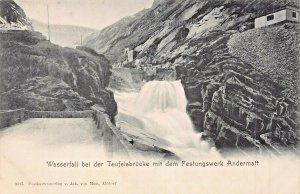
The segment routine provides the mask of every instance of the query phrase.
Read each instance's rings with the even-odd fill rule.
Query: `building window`
[[[292,12],[292,16],[293,18],[297,18],[297,13],[296,12]]]
[[[268,15],[267,17],[267,21],[274,20],[274,15]]]

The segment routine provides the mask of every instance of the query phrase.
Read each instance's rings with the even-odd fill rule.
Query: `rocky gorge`
[[[197,131],[205,133],[206,138],[221,150],[248,150],[259,152],[268,150],[278,154],[285,150],[297,151],[299,136],[299,113],[298,109],[299,61],[299,24],[291,23],[280,24],[260,29],[254,29],[254,19],[267,12],[288,6],[300,6],[294,1],[274,1],[252,0],[241,1],[227,0],[214,1],[202,0],[177,1],[170,0],[166,1],[156,1],[151,8],[142,11],[131,17],[125,18],[86,39],[84,44],[107,56],[113,64],[120,62],[122,54],[125,48],[132,48],[137,54],[135,61],[141,64],[163,64],[176,70],[177,79],[182,81],[188,102],[187,111]]]
[[[155,1],[152,7],[122,20],[83,40],[84,46],[73,48],[61,47],[52,43],[40,33],[32,30],[32,26],[19,6],[17,11],[3,11],[5,7],[18,7],[13,1],[2,0],[0,6],[1,19],[5,19],[5,27],[0,30],[0,106],[1,110],[25,108],[29,110],[52,111],[65,111],[88,110],[94,105],[100,106],[113,122],[118,110],[113,92],[107,88],[121,90],[127,89],[132,90],[139,88],[152,79],[166,81],[180,80],[187,100],[186,111],[182,111],[180,102],[180,114],[187,112],[191,120],[196,133],[202,132],[201,138],[210,142],[221,152],[229,150],[281,153],[285,150],[297,152],[299,140],[299,86],[299,24],[287,22],[260,29],[254,29],[254,18],[266,12],[288,6],[299,6],[295,1],[278,1],[249,0],[244,1],[224,0]],[[136,53],[134,63],[141,65],[159,65],[167,67],[167,71],[159,71],[150,76],[138,69],[111,68],[124,59],[123,53],[126,48],[132,48]],[[153,102],[162,103],[160,107],[163,112],[166,104],[173,108],[173,104],[184,100],[182,96],[176,102],[170,103],[164,100],[172,101],[169,94],[175,94],[173,84],[181,94],[181,86],[177,82],[156,84],[160,91],[154,90],[150,82],[147,86],[157,93],[155,97],[160,98],[160,92],[166,95],[164,99],[149,99],[148,106]],[[149,134],[148,139],[154,139]],[[129,139],[135,136],[131,134]],[[169,91],[164,90],[165,86]]]

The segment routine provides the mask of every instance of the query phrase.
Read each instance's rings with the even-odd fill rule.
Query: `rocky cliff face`
[[[103,107],[111,117],[116,115],[117,109],[112,92],[106,90],[109,83],[110,73],[111,68],[110,63],[103,55],[100,55],[92,49],[84,47],[78,47],[77,49],[65,48],[55,45],[48,41],[40,33],[28,30],[14,29],[0,30],[0,109],[10,109],[25,108],[31,110],[44,110],[51,111],[74,110],[88,110],[92,105],[97,104]],[[13,15],[10,20],[11,22],[20,21],[18,22],[27,21],[26,17],[22,10],[10,1],[1,1],[0,7],[1,12],[12,9],[17,13],[23,13],[19,15]]]
[[[32,27],[31,23],[27,18],[23,10],[12,0],[0,0],[0,30],[1,28],[8,29],[32,29]]]
[[[105,29],[98,34],[86,40],[85,44],[94,48],[114,62],[119,61],[124,49],[128,47],[133,48],[137,53],[137,59],[141,64],[152,63],[164,64],[176,68],[177,78],[182,80],[189,103],[187,109],[198,131],[205,131],[218,148],[232,148],[258,150],[266,149],[280,152],[280,148],[285,147],[294,148],[298,145],[299,129],[299,113],[297,109],[299,92],[297,87],[299,66],[298,60],[299,46],[299,35],[298,24],[290,23],[280,24],[262,29],[254,29],[254,18],[267,12],[289,5],[297,5],[296,2],[276,0],[247,0],[243,1],[227,0],[201,0],[177,1],[170,0],[166,1],[156,1],[153,7],[138,14],[133,17],[127,18]]]

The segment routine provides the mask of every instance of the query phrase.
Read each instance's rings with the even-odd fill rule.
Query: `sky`
[[[98,29],[102,29],[107,26],[119,20],[124,17],[133,15],[143,9],[151,7],[153,0],[15,0],[16,3],[22,7],[26,14],[28,18],[40,21],[40,22],[47,23],[47,4],[49,5],[50,19],[50,24],[74,25],[88,27]]]

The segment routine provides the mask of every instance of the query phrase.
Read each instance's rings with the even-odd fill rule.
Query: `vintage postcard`
[[[136,194],[300,194],[300,152],[299,145],[300,131],[299,88],[300,2],[296,0],[0,0],[0,194],[109,194],[113,193]]]

